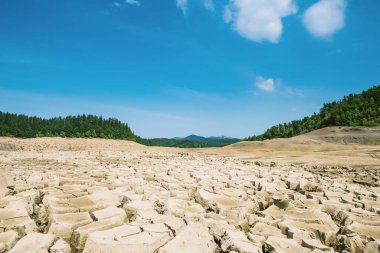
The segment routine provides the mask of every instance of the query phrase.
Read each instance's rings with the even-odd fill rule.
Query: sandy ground
[[[55,253],[78,252],[237,252],[362,252],[380,252],[380,178],[379,161],[380,127],[363,129],[343,128],[326,128],[298,137],[260,142],[242,142],[223,148],[197,149],[184,149],[148,147],[131,142],[114,140],[47,138],[30,139],[0,138],[0,252],[48,252]]]
[[[259,142],[241,142],[222,148],[214,148],[198,150],[207,154],[214,154],[226,156],[237,157],[244,159],[267,161],[274,161],[286,164],[309,165],[344,166],[348,166],[358,168],[363,168],[367,167],[376,168],[380,168],[380,127],[369,128],[329,127],[303,135],[287,139],[276,139]]]

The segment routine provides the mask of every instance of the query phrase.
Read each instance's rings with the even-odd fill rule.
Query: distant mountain
[[[209,145],[205,143],[196,141],[188,140],[177,139],[159,138],[154,138],[156,139],[152,139],[144,140],[147,142],[144,144],[151,146],[173,147],[184,148],[200,148],[209,147]]]
[[[182,137],[177,137],[172,139],[179,140],[185,140],[197,142],[207,144],[207,146],[212,147],[220,147],[232,144],[240,141],[240,139],[223,136],[215,137],[217,136],[206,137],[195,135],[189,135],[189,136],[181,138]]]

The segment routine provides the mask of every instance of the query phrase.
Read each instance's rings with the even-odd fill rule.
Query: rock
[[[113,253],[122,253],[143,252],[141,253],[149,252],[153,253],[170,240],[170,232],[142,232],[139,226],[134,225],[124,225],[112,229],[101,231],[93,232],[89,234],[83,253],[100,253],[104,252]]]
[[[357,222],[353,222],[353,223],[347,226],[342,228],[342,234],[350,234],[355,233],[360,235],[369,239],[372,238],[376,240],[380,240],[380,226],[363,225],[363,224]]]
[[[201,205],[197,203],[192,202],[180,199],[169,199],[167,202],[167,213],[175,216],[179,218],[183,218],[186,216],[193,216],[202,215],[206,212],[205,211]]]
[[[376,253],[380,252],[380,241],[371,241],[367,243],[364,249],[364,252],[362,253]]]
[[[334,216],[340,211],[342,210],[346,210],[347,211],[354,207],[353,205],[349,204],[345,204],[337,200],[320,200],[320,204],[324,207],[322,207],[322,211],[326,212],[328,214],[333,217]]]
[[[220,203],[220,201],[223,196],[219,196],[215,194],[209,192],[203,189],[200,189],[197,193],[195,198],[198,203],[207,211],[212,211],[219,214],[220,208],[217,203],[218,199]],[[227,198],[226,197],[226,201],[223,202],[227,203],[228,202],[233,204],[237,204],[237,202],[238,201]]]
[[[90,195],[71,199],[68,200],[69,205],[75,208],[78,208],[80,212],[90,212],[98,210],[103,209],[110,206],[119,206],[120,204],[118,197],[118,196],[107,190],[102,190],[104,191],[97,191]]]
[[[50,225],[49,223],[48,233],[53,234],[63,239],[68,240],[71,238],[73,231],[82,226],[84,226],[93,222],[88,212],[83,212],[85,213],[76,213],[58,214],[54,214],[52,215]]]
[[[136,219],[137,219],[143,222],[148,222],[153,220],[160,216],[159,215],[154,208],[154,203],[152,202],[146,201],[134,200],[124,205],[124,209],[127,215],[127,219],[131,220],[132,221]]]
[[[228,221],[222,220],[208,219],[204,219],[200,221],[209,228],[209,233],[213,236],[215,240],[220,241],[224,238],[227,233],[227,231],[233,231],[235,228],[236,230],[235,226],[232,225],[227,222]]]
[[[246,215],[250,213],[254,210],[258,209],[257,205],[251,201],[244,201],[241,199],[234,197],[229,197],[224,195],[216,194],[210,192],[203,189],[199,189],[196,195],[195,199],[198,203],[202,205],[206,212],[212,212],[223,215],[233,223],[238,224],[241,219]]]
[[[298,191],[300,187],[300,183],[297,178],[291,178],[293,179],[286,180],[286,184],[288,188],[288,189],[296,191]]]
[[[10,250],[15,244],[18,238],[19,237],[17,232],[13,230],[8,230],[8,231],[1,233],[0,234],[0,243],[3,243],[4,245],[4,250]]]
[[[356,221],[357,222],[366,225],[376,226],[380,226],[380,215],[374,214],[376,213],[370,213],[370,214],[362,212],[350,212],[342,210],[337,213],[334,218],[335,221],[343,226],[349,225]],[[356,210],[358,209],[353,209]]]
[[[94,215],[95,220],[103,220],[116,217],[122,221],[123,221],[126,219],[126,215],[125,211],[121,208],[118,208],[114,206],[110,206],[110,207],[96,211],[93,212],[93,217]]]
[[[346,251],[356,253],[360,253],[364,251],[365,246],[363,240],[358,236],[354,234],[355,235],[344,236],[346,235],[338,235],[337,238],[337,242],[335,248],[337,251],[341,252],[345,250]]]
[[[208,233],[208,229],[204,226],[199,223],[191,223],[183,229],[177,236],[161,248],[159,249],[158,253],[175,253],[179,252],[184,253],[199,252],[210,253],[214,253],[216,249],[216,246],[211,235]]]
[[[4,203],[4,208],[0,208],[0,229],[3,227],[4,230],[8,230],[12,229],[18,232],[19,236],[23,236],[26,234],[36,231],[37,229],[35,222],[29,217],[29,208],[26,200],[18,197],[9,197]]]
[[[267,238],[269,236],[286,237],[286,236],[282,234],[281,230],[276,227],[264,223],[258,222],[260,223],[256,223],[254,227],[249,230],[252,234],[266,237]]]
[[[176,217],[170,217],[169,219],[168,217],[164,223],[172,232],[174,235],[174,236],[180,232],[180,230],[181,230],[186,226],[185,222],[181,219]]]
[[[292,238],[301,244],[302,240],[307,239],[312,239],[317,238],[321,240],[325,244],[331,246],[335,244],[336,238],[336,234],[339,229],[331,220],[325,220],[327,221],[322,220],[317,222],[306,222],[287,219],[279,223],[279,228],[280,226],[282,232],[288,236],[288,238]]]
[[[8,253],[36,253],[43,252],[45,249],[46,253],[50,247],[53,243],[55,238],[55,236],[50,234],[30,233],[24,237],[19,241],[17,243]]]
[[[71,253],[71,249],[69,244],[65,241],[62,239],[58,239],[50,249],[50,253]]]
[[[303,247],[308,248],[312,250],[329,251],[331,252],[332,250],[332,248],[324,245],[318,240],[314,239],[304,239],[301,244]]]
[[[236,250],[237,252],[244,253],[260,253],[261,249],[259,245],[256,245],[249,241],[245,235],[242,231],[227,231],[226,235],[222,238],[222,243],[221,247],[223,251],[227,252],[228,251],[232,251]]]
[[[101,191],[96,191],[90,195],[82,196],[74,198],[64,198],[62,199],[51,196],[45,196],[43,200],[44,205],[48,207],[51,213],[56,214],[60,214],[78,212],[91,212],[109,207],[110,206],[118,206],[121,204],[117,195],[107,190],[103,190]]]
[[[118,217],[112,217],[114,218],[105,219],[90,223],[86,225],[80,227],[75,230],[72,234],[71,239],[71,243],[76,249],[81,250],[83,249],[89,233],[97,231],[101,231],[109,229],[123,225],[123,220]]]
[[[93,232],[88,235],[88,237],[83,253],[96,253],[107,252],[112,253],[133,252],[129,251],[129,245],[122,243],[123,238],[141,233],[140,227],[136,226],[126,225],[118,227],[108,230],[97,232]]]
[[[282,238],[273,236],[269,236],[265,243],[263,247],[263,252],[266,253],[296,253],[294,252],[301,253],[306,253],[311,252],[311,250],[303,247],[301,246],[295,241],[291,239]]]
[[[291,207],[285,210],[281,209],[274,205],[272,205],[263,212],[262,212],[266,217],[270,217],[274,219],[291,219],[299,221],[312,222],[317,222],[320,220],[329,221],[333,222],[330,216],[327,214],[318,209],[303,209],[295,207]]]

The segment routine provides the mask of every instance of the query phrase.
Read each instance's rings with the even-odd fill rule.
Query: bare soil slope
[[[371,145],[380,145],[380,126],[369,128],[345,127],[329,127],[317,130],[300,136],[294,137],[294,139],[305,139],[310,138],[308,139],[314,140],[328,142],[336,144],[348,144]]]
[[[146,147],[135,142],[129,141],[120,140],[98,139],[69,138],[51,137],[24,139],[0,137],[0,151],[7,151],[34,150],[32,151],[41,150],[46,150],[55,151],[59,150],[64,151],[87,150],[115,150],[138,149],[142,149]]]
[[[216,154],[228,156],[237,156],[248,159],[257,159],[299,164],[343,165],[357,167],[378,167],[380,164],[380,127],[366,128],[338,127],[329,127],[291,138],[275,139],[263,141],[244,141],[219,149],[212,148],[198,151],[210,154]]]

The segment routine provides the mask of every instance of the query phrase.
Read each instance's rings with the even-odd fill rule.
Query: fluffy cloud
[[[331,38],[336,32],[344,27],[345,23],[345,16],[346,0],[321,0],[309,8],[304,12],[302,20],[304,25],[307,29],[311,35],[321,38]]]
[[[274,43],[278,42],[282,34],[283,27],[282,22],[282,18],[295,14],[299,10],[294,0],[230,0],[229,4],[225,8],[225,14],[224,12],[225,21],[231,23],[234,30],[244,37],[250,40],[260,42],[266,40]]]
[[[131,5],[140,6],[141,6],[141,3],[139,1],[135,0],[125,0],[126,3]]]
[[[203,3],[205,8],[211,11],[214,11],[215,8],[213,0],[204,0]]]
[[[274,92],[275,90],[275,82],[272,78],[268,79],[265,78],[261,76],[258,76],[255,83],[256,87],[265,92],[269,92],[267,93]]]
[[[177,7],[181,9],[184,14],[186,14],[187,8],[187,4],[188,4],[187,0],[177,0]]]

